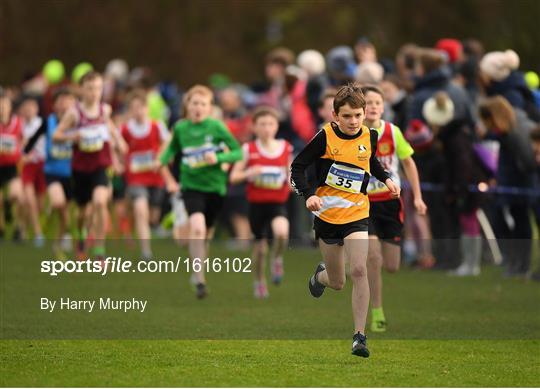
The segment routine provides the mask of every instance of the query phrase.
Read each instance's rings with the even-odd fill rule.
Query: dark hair
[[[429,48],[419,48],[416,53],[416,60],[421,66],[425,74],[427,74],[439,68],[444,65],[445,61],[444,56],[437,50]]]
[[[277,110],[271,107],[267,106],[258,106],[254,111],[252,115],[252,122],[254,123],[260,118],[264,116],[270,116],[274,117],[279,123],[279,114]]]
[[[531,131],[530,135],[530,139],[533,141],[540,141],[540,125],[539,125]]]
[[[75,96],[75,95],[71,89],[67,87],[63,87],[54,91],[53,96],[53,101],[55,101],[59,98],[63,96]]]
[[[88,81],[91,81],[98,78],[103,78],[101,74],[99,72],[92,70],[90,70],[82,76],[79,82],[80,85],[82,85]]]
[[[147,96],[144,90],[138,89],[133,89],[126,97],[126,101],[127,105],[130,105],[134,100],[138,100],[146,104],[147,100]]]
[[[386,73],[383,79],[385,81],[393,84],[399,89],[403,89],[403,83],[399,76],[393,73],[388,73],[387,75]]]
[[[362,92],[364,95],[364,96],[369,92],[371,92],[379,94],[384,101],[384,95],[381,89],[375,85],[369,84],[370,85],[366,85],[362,86]]]
[[[283,47],[279,47],[272,50],[267,54],[266,59],[266,64],[270,64],[270,63],[282,65],[283,67],[287,67],[289,65],[293,64],[295,59],[294,53],[289,49]]]
[[[366,105],[366,102],[360,85],[356,83],[349,83],[346,85],[341,87],[337,92],[334,98],[333,107],[336,116],[339,112],[340,108],[347,104],[354,109],[360,108],[365,109]]]
[[[481,101],[478,109],[480,118],[484,121],[490,120],[494,126],[496,126],[499,131],[506,133],[512,130],[516,123],[516,119],[514,111],[510,103],[503,96],[498,95],[496,96],[487,98]]]
[[[330,98],[334,99],[336,94],[336,90],[332,88],[327,88],[323,93],[319,101],[318,108],[322,108],[324,105],[326,100]]]

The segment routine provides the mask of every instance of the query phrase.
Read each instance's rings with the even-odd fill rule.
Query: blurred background
[[[15,83],[37,70],[50,58],[60,58],[69,69],[84,60],[101,70],[111,58],[123,58],[132,66],[149,66],[162,78],[171,78],[185,85],[206,81],[209,75],[216,72],[225,73],[237,81],[250,82],[262,77],[264,57],[270,48],[284,45],[297,52],[309,47],[324,52],[339,44],[353,45],[359,36],[368,36],[378,50],[380,57],[393,57],[399,47],[411,41],[421,46],[433,46],[439,38],[449,36],[460,39],[475,38],[483,42],[487,50],[511,48],[518,52],[525,68],[540,64],[540,35],[537,30],[540,2],[533,0],[463,0],[451,1],[413,0],[345,1],[337,0],[315,1],[263,1],[259,2],[222,0],[186,1],[158,0],[91,1],[79,0],[52,1],[28,0],[0,0],[0,84]]]
[[[403,196],[405,213],[403,248],[405,262],[424,268],[456,269],[459,275],[479,275],[481,261],[506,265],[506,275],[540,279],[538,237],[540,214],[540,36],[537,32],[540,1],[469,0],[447,1],[416,0],[408,1],[198,1],[136,0],[114,1],[34,1],[0,0],[0,90],[13,104],[13,113],[22,118],[26,159],[33,158],[40,178],[45,153],[34,148],[40,120],[52,114],[55,96],[67,87],[77,96],[79,79],[92,68],[104,74],[103,101],[112,106],[115,125],[121,129],[131,118],[126,97],[132,91],[142,91],[147,99],[150,117],[171,129],[183,115],[182,99],[187,90],[196,83],[208,85],[214,94],[213,118],[221,119],[241,145],[254,139],[250,114],[261,104],[276,108],[280,119],[278,136],[291,142],[296,156],[322,125],[332,120],[332,103],[336,88],[351,81],[379,86],[385,101],[383,120],[395,123],[412,147],[429,215],[420,219],[414,211],[412,196],[405,179]],[[251,236],[244,185],[230,185],[221,221],[221,237],[234,238],[246,249]],[[128,217],[122,166],[116,166],[113,176],[112,238],[134,236]],[[313,245],[312,220],[301,197],[291,195],[287,205],[291,222],[290,241],[305,246]],[[171,209],[175,199],[166,195],[152,222],[153,237],[162,237],[179,219]],[[44,186],[36,187],[40,207],[35,206],[34,227],[22,236],[37,238],[38,246],[43,240],[42,224],[47,228]],[[37,204],[33,178],[22,182],[31,195],[20,197],[20,204]],[[6,194],[4,207],[9,228],[11,205]],[[17,161],[18,172],[29,162]],[[3,174],[1,186],[13,179]],[[5,224],[0,216],[0,235]]]

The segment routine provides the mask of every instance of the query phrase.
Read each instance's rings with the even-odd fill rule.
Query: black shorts
[[[129,199],[133,201],[140,197],[144,197],[148,200],[148,204],[152,207],[159,207],[162,205],[165,194],[165,189],[161,187],[151,186],[135,185],[131,185],[126,187],[126,193]]]
[[[107,187],[109,184],[109,180],[105,169],[99,169],[92,172],[84,172],[72,171],[72,175],[73,191],[75,200],[80,207],[91,201],[94,190],[96,187],[101,186]]]
[[[182,198],[183,198],[186,210],[189,216],[195,213],[200,212],[204,214],[207,228],[213,227],[217,217],[222,208],[224,200],[224,197],[216,193],[210,193],[192,190],[187,190],[182,192]]]
[[[249,221],[252,232],[256,239],[270,238],[272,236],[271,223],[273,219],[279,216],[287,217],[287,211],[286,204],[272,203],[249,203]]]
[[[17,177],[17,169],[16,165],[9,165],[7,166],[1,166],[0,169],[0,188],[11,181],[13,179]]]
[[[113,201],[122,200],[125,198],[126,190],[126,186],[125,181],[123,176],[114,175],[111,180],[113,189]]]
[[[314,223],[315,239],[322,239],[327,244],[333,245],[336,244],[342,246],[344,243],[344,238],[349,235],[355,232],[361,232],[368,231],[368,220],[367,218],[344,224],[332,224],[324,221],[317,217],[314,217]]]
[[[397,199],[378,202],[370,202],[369,235],[376,235],[381,240],[399,245],[401,240],[403,227],[403,216],[401,200]]]
[[[66,177],[48,174],[46,174],[45,177],[47,187],[52,184],[58,182],[62,187],[67,201],[71,200],[73,197],[73,193],[71,177]]]

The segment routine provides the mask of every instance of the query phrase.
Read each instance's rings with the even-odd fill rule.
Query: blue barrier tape
[[[482,190],[476,185],[472,184],[468,186],[469,192],[476,193],[492,193],[496,194],[519,195],[523,195],[533,197],[540,197],[540,188],[507,187],[507,186],[486,187],[486,190]],[[424,182],[420,184],[423,191],[442,192],[445,190],[445,186],[443,184],[439,184]],[[403,186],[405,188],[410,189],[410,184],[404,181]]]

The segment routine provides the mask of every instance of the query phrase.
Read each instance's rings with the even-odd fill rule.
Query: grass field
[[[540,284],[502,278],[500,268],[486,266],[480,278],[453,278],[439,272],[424,272],[406,269],[397,274],[385,276],[385,308],[390,330],[384,334],[368,334],[371,358],[361,359],[350,355],[352,328],[349,285],[341,292],[327,291],[320,300],[311,299],[307,291],[307,279],[320,257],[316,250],[301,249],[289,251],[286,256],[286,278],[283,285],[270,288],[271,297],[263,302],[253,300],[250,274],[209,274],[211,293],[207,300],[196,301],[188,284],[188,274],[129,274],[106,278],[90,274],[66,275],[53,278],[39,273],[39,262],[46,253],[36,251],[30,245],[1,250],[2,298],[0,385],[8,386],[540,386]],[[101,312],[88,313],[72,312],[40,312],[37,297],[145,296],[150,306],[145,313]],[[182,254],[170,242],[162,241],[155,245],[156,258],[170,258]],[[212,256],[243,256],[247,254],[215,247]],[[122,245],[110,250],[112,254],[130,254]]]

